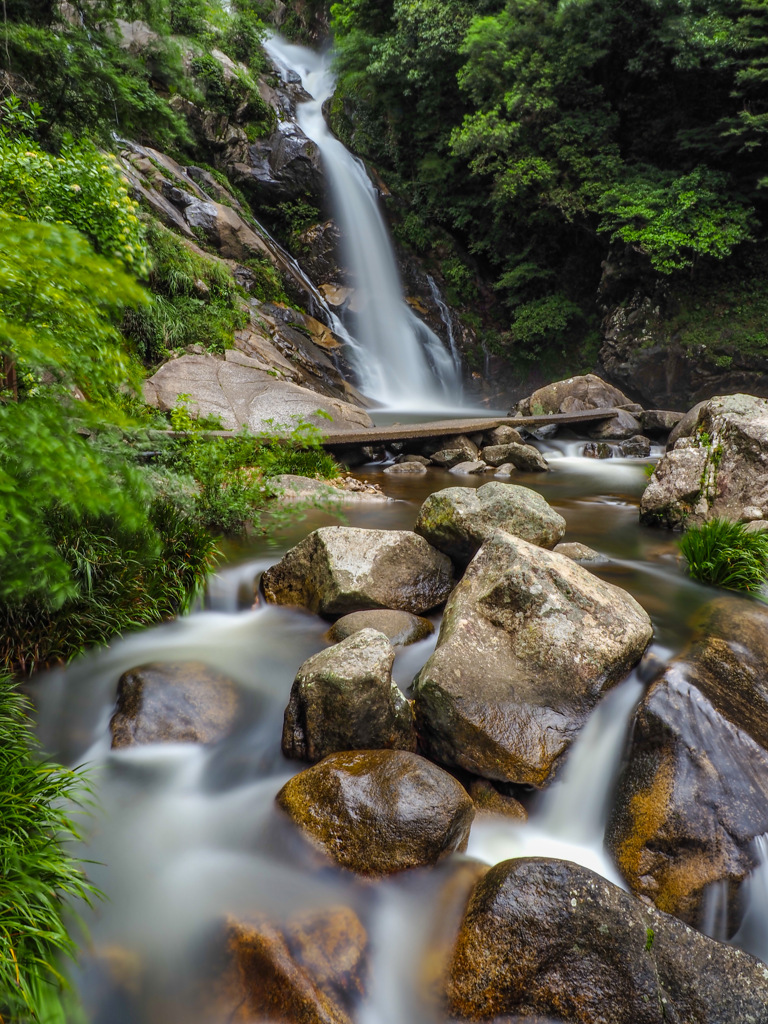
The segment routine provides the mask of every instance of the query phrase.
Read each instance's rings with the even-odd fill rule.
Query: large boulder
[[[768,829],[768,610],[740,599],[724,597],[708,606],[699,622],[699,634],[651,687],[638,709],[628,761],[623,772],[607,834],[616,862],[633,891],[652,900],[661,909],[697,926],[703,923],[709,885],[725,881],[732,895],[756,863],[751,841]],[[738,906],[731,900],[731,930],[737,925]]]
[[[407,646],[425,638],[434,632],[434,626],[429,620],[408,612],[387,609],[354,612],[346,615],[336,621],[329,631],[328,637],[336,644],[363,629],[372,629],[384,634],[393,646]]]
[[[597,438],[623,439],[641,433],[641,423],[634,414],[642,411],[620,390],[593,374],[569,378],[546,385],[518,403],[517,409],[524,416],[585,411],[595,409],[628,407],[613,417],[589,428],[590,435]]]
[[[259,205],[323,196],[325,189],[324,178],[318,149],[293,120],[283,118],[269,136],[244,145],[241,140],[223,159],[228,178]]]
[[[276,380],[269,370],[257,361],[233,350],[228,350],[225,358],[207,354],[187,354],[164,364],[144,385],[145,401],[164,412],[174,409],[181,395],[187,395],[191,412],[197,416],[218,416],[224,429],[236,430],[245,425],[254,432],[268,429],[271,422],[290,424],[296,417],[303,417],[327,433],[371,427],[372,421],[363,409],[286,381]]]
[[[401,609],[418,615],[443,603],[453,587],[453,569],[449,559],[416,534],[405,531],[369,530],[345,527],[324,527],[312,533],[263,574],[262,583],[266,598],[270,603],[300,606],[325,615],[341,615],[354,611],[378,608]]]
[[[641,500],[641,519],[645,522],[669,526],[699,524],[714,517],[742,520],[768,518],[768,400],[739,394],[714,398],[702,404],[692,422],[683,422],[685,432],[659,462]]]
[[[199,661],[146,664],[129,670],[121,676],[118,684],[116,709],[110,722],[113,749],[142,744],[164,742],[212,743],[224,738],[234,730],[242,710],[239,690],[233,681]]]
[[[418,755],[403,751],[380,750],[336,753],[291,779],[277,795],[277,802],[315,848],[341,866],[362,875],[381,876],[410,868],[431,865],[453,852],[465,850],[474,813],[472,801],[462,786],[449,774]]]
[[[567,522],[537,492],[527,488],[498,481],[493,481],[476,489],[461,487],[446,488],[429,496],[421,507],[414,529],[434,546],[461,564],[466,564],[497,529],[502,529],[531,543],[551,548],[564,536]]]
[[[564,1024],[736,1024],[765,1022],[768,1004],[768,968],[742,951],[713,941],[643,903],[585,868],[567,862],[537,858],[506,861],[496,865],[477,883],[470,898],[453,955],[447,994],[451,1014],[460,1020],[483,1021],[509,1020],[507,1015],[518,1014],[524,1019],[552,1018]]]
[[[211,939],[205,960],[206,968],[201,999],[208,1009],[211,1019],[243,1024],[257,1020],[268,1020],[277,1024],[351,1024],[353,1010],[365,993],[369,942],[365,928],[353,910],[342,906],[297,915],[283,924],[259,915],[241,919],[230,916]]]
[[[533,445],[511,442],[505,445],[485,448],[482,453],[483,459],[493,466],[499,466],[505,464],[511,464],[521,472],[545,472],[549,470],[549,463]]]
[[[416,740],[411,706],[392,679],[391,673],[395,654],[394,649],[384,634],[366,627],[340,643],[309,658],[300,668],[294,682],[284,718],[282,749],[285,756],[315,762],[337,751],[381,748],[415,750]]]
[[[436,650],[421,672],[414,687],[417,722],[426,748],[435,760],[493,779],[543,786],[605,689],[622,679],[641,656],[653,636],[649,616],[627,592],[601,580],[567,558],[532,545],[503,531],[497,531],[476,555],[447,604]]]

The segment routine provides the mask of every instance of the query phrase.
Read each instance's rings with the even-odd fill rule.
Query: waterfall
[[[428,274],[427,279],[433,299],[438,308],[448,336],[451,356],[457,373],[461,372],[461,357],[458,348],[453,328],[453,324],[449,309],[444,300],[434,279]]]
[[[343,257],[354,281],[355,297],[351,332],[358,344],[351,349],[350,358],[359,380],[360,390],[387,408],[409,410],[446,410],[457,407],[461,396],[460,377],[455,360],[437,336],[417,318],[405,302],[394,253],[375,189],[362,162],[353,156],[329,130],[323,117],[323,103],[333,94],[334,80],[330,70],[330,57],[287,42],[272,34],[264,44],[267,52],[286,79],[291,71],[300,75],[304,89],[313,99],[298,106],[297,121],[304,134],[316,144],[321,154],[342,239]]]

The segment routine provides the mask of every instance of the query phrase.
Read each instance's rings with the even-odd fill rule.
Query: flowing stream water
[[[439,411],[453,409],[461,403],[461,378],[458,352],[448,350],[438,336],[412,312],[405,300],[391,241],[379,205],[379,198],[362,161],[354,157],[330,131],[323,116],[323,104],[333,94],[334,80],[330,67],[330,54],[321,55],[271,34],[264,47],[276,65],[287,76],[289,72],[297,73],[312,100],[298,105],[297,118],[300,129],[319,147],[341,233],[344,262],[354,281],[354,312],[349,312],[349,330],[357,344],[350,349],[350,359],[359,378],[360,391],[389,409]]]
[[[448,941],[460,910],[445,895],[466,857],[454,856],[435,869],[413,871],[370,886],[330,868],[319,870],[273,803],[279,788],[303,765],[285,760],[280,751],[282,716],[295,673],[305,659],[327,645],[325,621],[294,609],[253,604],[258,574],[311,529],[333,521],[328,513],[314,510],[306,521],[283,528],[273,549],[260,538],[229,548],[227,563],[210,583],[206,610],[126,638],[32,682],[40,737],[46,749],[70,764],[87,764],[97,806],[85,820],[89,874],[109,898],[84,914],[91,933],[74,980],[85,1001],[89,1024],[222,1024],[199,997],[212,941],[226,916],[259,913],[283,917],[293,910],[351,905],[364,922],[373,943],[369,995],[357,1018],[363,1024],[438,1024],[442,1018],[426,996],[423,975],[430,952]],[[545,445],[553,472],[520,477],[518,482],[536,488],[567,519],[569,539],[590,544],[607,557],[595,572],[631,592],[650,613],[655,629],[654,654],[665,659],[682,648],[689,634],[689,620],[713,593],[685,577],[677,563],[675,536],[638,525],[637,507],[646,479],[641,461],[616,459],[602,463],[578,456],[578,444],[555,441]],[[601,701],[572,749],[560,782],[532,803],[527,825],[478,815],[470,839],[469,855],[491,863],[513,856],[544,855],[576,860],[621,884],[601,841],[632,712],[644,689],[635,672]],[[161,744],[111,751],[108,726],[120,674],[145,662],[202,659],[240,685],[245,707],[234,736],[211,746]],[[420,478],[388,476],[372,465],[359,475],[379,482],[397,502],[349,506],[349,524],[376,528],[411,529],[421,501],[432,491],[457,484],[457,477],[433,469]],[[756,843],[763,864],[745,885],[750,907],[736,942],[768,958],[768,839]],[[397,652],[394,677],[404,690],[434,649],[435,636]],[[467,478],[470,487],[483,479]]]

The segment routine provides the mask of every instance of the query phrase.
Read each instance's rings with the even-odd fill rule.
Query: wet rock
[[[261,915],[241,920],[230,916],[212,943],[206,960],[208,981],[203,997],[212,1009],[212,1019],[244,1024],[257,1020],[268,1020],[277,1024],[351,1024],[351,1013],[365,992],[369,938],[357,915],[348,907],[335,907],[300,915],[281,925]]]
[[[538,493],[530,489],[497,481],[493,481],[474,490],[466,487],[452,487],[433,493],[422,505],[414,529],[434,546],[461,564],[466,564],[497,529],[502,529],[531,543],[552,548],[565,534],[566,522]]]
[[[116,710],[110,722],[113,749],[148,743],[169,742],[213,743],[230,734],[237,724],[242,708],[238,688],[234,682],[201,662],[148,663],[125,672],[118,682]]]
[[[670,526],[699,524],[716,516],[736,520],[768,517],[768,401],[747,395],[731,395],[707,401],[699,410],[687,436],[680,437],[659,462],[641,500],[641,521]]]
[[[583,544],[578,542],[563,542],[558,544],[552,549],[556,553],[568,557],[575,561],[585,563],[605,563],[609,560],[606,556]]]
[[[461,785],[447,773],[418,755],[402,751],[381,750],[336,753],[291,779],[277,795],[277,802],[315,847],[342,867],[363,875],[380,876],[414,867],[432,865],[450,853],[465,850],[474,813],[472,801]]]
[[[605,442],[588,442],[584,445],[583,454],[584,457],[598,459],[608,459],[613,457],[613,447],[609,444]]]
[[[511,443],[523,444],[524,440],[522,436],[514,427],[507,425],[501,425],[488,432],[487,436],[489,446],[505,445]]]
[[[735,598],[724,598],[709,604],[699,619],[699,634],[654,683],[638,708],[628,762],[622,776],[608,831],[608,841],[622,873],[634,891],[652,900],[659,908],[697,926],[703,919],[707,885],[725,880],[732,893],[756,864],[750,843],[768,827],[768,611]],[[731,905],[731,926],[737,925],[737,906]]]
[[[518,403],[517,410],[524,416],[574,412],[631,405],[631,400],[623,393],[594,374],[572,377],[546,385]]]
[[[702,400],[690,408],[674,427],[669,436],[667,446],[667,450],[673,449],[678,439],[682,437],[689,437],[695,433],[698,422],[698,417],[700,412],[708,402],[706,400]]]
[[[315,762],[336,751],[386,749],[416,750],[416,739],[411,706],[392,679],[391,673],[395,652],[385,635],[371,628],[364,628],[335,646],[320,652],[303,663],[296,676],[284,717],[282,749],[286,757]]]
[[[407,612],[388,609],[355,612],[344,616],[336,621],[329,631],[328,636],[335,643],[343,640],[362,629],[370,628],[383,633],[393,646],[406,646],[423,639],[434,632],[434,627],[429,620]]]
[[[512,461],[512,456],[516,450],[526,446],[517,442],[507,443],[507,444],[488,446],[482,449],[481,454],[481,458],[491,466],[496,467]]]
[[[505,461],[513,464],[516,469],[525,472],[544,472],[549,470],[549,464],[535,447],[531,445],[522,445],[511,443],[506,446]]]
[[[449,1012],[462,1020],[490,1021],[519,1013],[526,1021],[536,1014],[568,1024],[667,1024],[671,1021],[701,1024],[735,1024],[764,1020],[768,1001],[768,969],[747,954],[704,937],[673,918],[648,907],[587,869],[560,860],[522,859],[498,863],[474,886],[453,955],[448,991]]]
[[[407,454],[402,457],[402,462],[411,462],[420,464],[425,467],[430,465],[431,461],[430,459],[418,454]]]
[[[463,461],[454,466],[449,470],[452,474],[461,475],[475,475],[484,473],[490,469],[485,462],[478,460]]]
[[[335,222],[330,220],[323,223],[310,226],[299,235],[300,255],[300,263],[311,279],[317,282],[325,282],[325,289],[336,289],[344,291],[349,279],[339,263],[340,232]],[[343,304],[343,300],[335,305]]]
[[[314,143],[309,140],[293,120],[286,119],[279,122],[277,128],[266,138],[256,140],[245,145],[241,142],[223,157],[228,178],[260,206],[309,197],[321,197],[324,192],[324,181],[319,153]]]
[[[501,793],[489,780],[477,778],[470,783],[468,790],[474,804],[477,813],[500,815],[522,822],[528,820],[528,812],[520,802],[512,797]]]
[[[418,615],[443,603],[453,587],[453,569],[449,559],[416,534],[405,531],[368,530],[345,527],[327,527],[315,531],[287,553],[281,561],[263,573],[262,584],[267,600],[275,604],[297,605],[321,614],[341,615],[354,611],[383,608],[409,611]]]
[[[555,767],[604,690],[620,680],[639,659],[653,636],[649,617],[629,594],[599,579],[574,562],[499,530],[478,552],[446,605],[436,651],[418,676],[414,689],[417,722],[425,747],[434,759],[488,778],[544,786]]]
[[[497,468],[494,474],[495,478],[507,479],[516,475],[518,471],[512,463],[505,463]]]
[[[425,475],[427,471],[425,466],[419,462],[413,461],[404,461],[390,466],[385,469],[384,473],[390,475],[410,475],[414,476],[419,475]]]
[[[458,448],[449,448],[447,449],[441,449],[435,452],[431,457],[431,462],[439,467],[449,469],[461,463],[468,461],[465,450]]]
[[[589,426],[588,432],[591,437],[599,439],[625,440],[640,434],[641,428],[640,420],[628,410],[618,410],[615,416],[596,423]]]
[[[621,454],[626,457],[630,457],[647,458],[651,452],[651,443],[650,439],[642,435],[636,435],[621,443],[620,448]]]
[[[212,355],[185,355],[164,364],[143,386],[146,403],[163,411],[170,411],[178,404],[180,394],[188,395],[190,411],[197,416],[219,416],[223,429],[236,430],[246,424],[254,433],[267,429],[270,421],[289,424],[298,416],[302,416],[327,433],[342,430],[365,428],[373,424],[363,409],[286,381],[276,380],[267,367],[229,349],[226,359]],[[330,420],[317,414],[318,408],[330,416]]]

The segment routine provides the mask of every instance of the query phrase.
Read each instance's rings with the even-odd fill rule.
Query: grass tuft
[[[680,542],[680,549],[688,564],[688,572],[694,579],[730,590],[753,592],[759,590],[768,577],[768,532],[750,532],[743,524],[720,518],[715,518],[699,526],[690,528]]]

